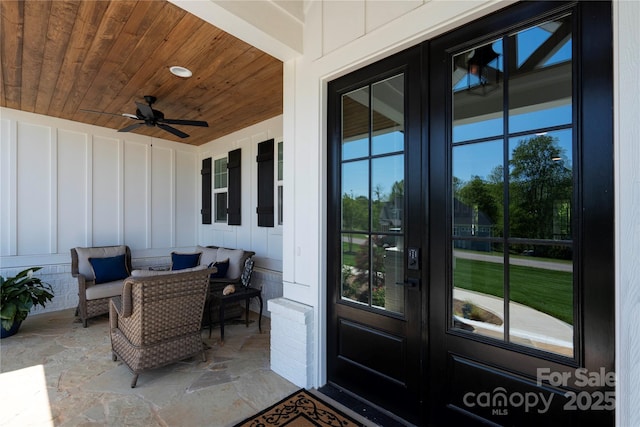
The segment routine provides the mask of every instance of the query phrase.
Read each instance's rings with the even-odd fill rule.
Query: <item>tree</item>
[[[369,200],[364,196],[354,197],[353,192],[351,195],[344,193],[342,200],[342,227],[344,230],[359,231],[368,231],[369,227],[368,226],[369,216],[368,212]],[[349,253],[353,253],[353,236],[350,232],[348,236],[349,248]]]
[[[512,237],[544,239],[553,239],[557,237],[554,233],[554,225],[559,220],[557,216],[560,208],[570,210],[572,198],[572,171],[566,164],[566,157],[563,149],[558,145],[557,138],[546,135],[541,135],[527,139],[521,140],[513,150],[510,162],[509,186],[510,202],[510,233]]]
[[[473,176],[471,180],[459,189],[459,200],[467,205],[475,208],[479,212],[483,214],[485,218],[489,220],[491,225],[495,225],[501,215],[500,206],[495,196],[495,192],[492,187],[492,184],[485,181],[480,176]]]

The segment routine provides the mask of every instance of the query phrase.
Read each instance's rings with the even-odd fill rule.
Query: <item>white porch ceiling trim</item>
[[[173,4],[196,16],[272,56],[284,62],[303,54],[303,23],[274,2],[266,0],[168,0]]]

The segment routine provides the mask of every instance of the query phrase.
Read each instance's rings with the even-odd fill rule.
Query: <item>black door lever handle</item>
[[[396,285],[400,285],[409,287],[411,288],[418,287],[420,282],[420,279],[416,278],[408,278],[406,281],[402,282],[396,282]]]

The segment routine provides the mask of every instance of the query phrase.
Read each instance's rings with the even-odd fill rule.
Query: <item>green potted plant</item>
[[[0,277],[1,292],[0,297],[0,315],[1,323],[0,327],[1,339],[16,334],[21,323],[27,316],[34,305],[40,305],[44,308],[46,303],[53,298],[53,290],[50,284],[44,282],[39,278],[32,274],[43,267],[34,267],[22,271],[13,277]]]

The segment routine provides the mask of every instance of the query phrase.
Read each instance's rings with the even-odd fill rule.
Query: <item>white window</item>
[[[214,160],[214,186],[213,190],[214,196],[214,201],[215,223],[227,223],[227,184],[228,180],[227,169],[227,157]]]

